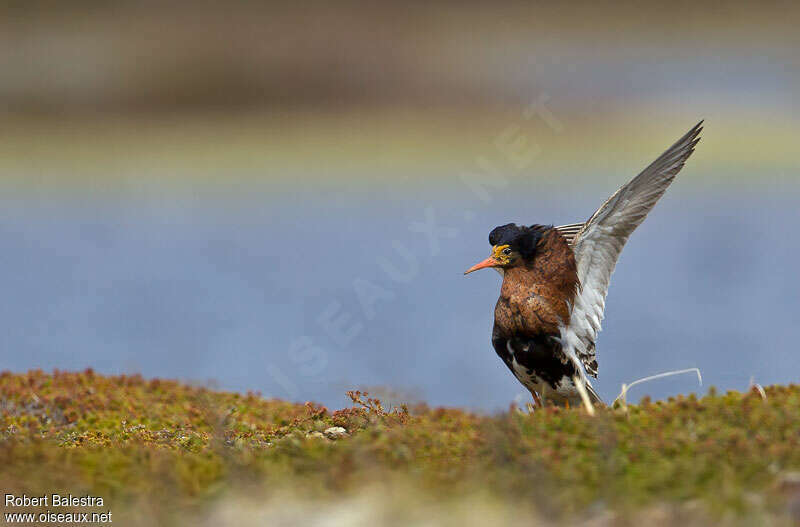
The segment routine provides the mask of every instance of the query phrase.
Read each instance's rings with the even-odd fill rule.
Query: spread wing
[[[612,195],[584,224],[573,224],[557,228],[566,237],[573,247],[581,286],[576,296],[569,324],[561,330],[562,345],[569,356],[579,359],[590,375],[596,376],[595,341],[600,330],[609,281],[622,249],[630,235],[644,219],[664,193],[693,151],[698,142],[703,122],[701,121],[638,175]],[[581,226],[575,231],[577,225]]]

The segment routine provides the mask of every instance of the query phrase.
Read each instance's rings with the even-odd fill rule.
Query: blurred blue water
[[[487,231],[505,222],[563,223],[584,219],[613,187],[564,200],[564,191],[510,192],[486,205],[462,192],[431,194],[431,198],[332,189],[303,193],[254,192],[250,195],[219,197],[189,194],[79,198],[62,194],[6,197],[0,212],[0,286],[4,292],[0,322],[4,370],[93,368],[101,372],[215,381],[221,389],[260,390],[265,396],[318,401],[336,408],[346,404],[344,390],[366,386],[389,386],[432,403],[487,409],[503,408],[522,390],[491,349],[489,337],[500,277],[489,271],[464,277],[461,272],[488,253]],[[798,285],[795,275],[800,257],[800,241],[791,234],[800,224],[795,193],[672,189],[626,246],[611,285],[603,331],[598,343],[600,394],[611,400],[623,382],[661,371],[698,366],[707,385],[745,390],[751,377],[763,384],[800,381],[796,344]],[[701,390],[687,377],[658,381],[632,392],[633,399],[647,392],[656,397]],[[440,226],[433,244],[415,223],[427,220]]]

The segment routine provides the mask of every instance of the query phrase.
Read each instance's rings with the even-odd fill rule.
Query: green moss
[[[767,387],[765,400],[756,392],[682,397],[620,409],[600,409],[594,418],[577,409],[548,408],[527,416],[514,410],[496,415],[480,415],[459,410],[426,407],[386,409],[376,400],[356,391],[350,394],[354,406],[331,413],[324,407],[265,399],[256,395],[219,392],[165,380],[146,380],[138,376],[106,377],[87,371],[80,373],[32,371],[24,374],[0,373],[0,483],[6,491],[35,493],[63,491],[101,495],[121,508],[145,500],[153,511],[171,518],[177,510],[196,510],[220,497],[248,486],[269,493],[280,489],[310,498],[344,496],[379,482],[402,480],[429,496],[451,497],[478,492],[504,502],[522,500],[558,515],[579,514],[598,504],[611,510],[635,510],[661,503],[699,502],[714,514],[780,511],[785,497],[778,482],[784,473],[800,469],[800,389],[795,386]],[[346,428],[348,436],[332,441],[323,432],[335,425]]]

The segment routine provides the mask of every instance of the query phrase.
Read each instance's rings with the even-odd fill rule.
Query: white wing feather
[[[588,373],[596,377],[595,342],[601,327],[609,282],[621,251],[630,235],[642,222],[666,190],[693,151],[702,129],[702,120],[637,176],[617,191],[583,224],[574,224],[558,227],[574,248],[580,286],[576,296],[569,323],[561,328],[562,347],[568,356],[585,367]]]

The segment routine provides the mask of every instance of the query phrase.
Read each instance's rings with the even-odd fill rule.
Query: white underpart
[[[550,385],[534,373],[529,374],[527,369],[516,361],[514,349],[511,347],[511,343],[508,341],[506,347],[512,358],[512,370],[516,378],[527,388],[536,392],[543,399],[554,399],[560,401],[567,399],[573,399],[579,396],[578,390],[571,378],[567,377],[563,377],[557,385],[557,391],[553,389]],[[581,367],[580,371],[583,371]]]
[[[528,388],[537,391],[540,389],[541,381],[535,374],[528,374],[527,369],[518,363],[515,358],[512,358],[512,368],[514,374],[520,382]]]
[[[542,382],[535,374],[529,374],[527,369],[517,362],[515,355],[515,353],[510,340],[506,342],[506,348],[512,359],[512,370],[516,378],[525,386],[530,390],[538,391],[539,393]]]

